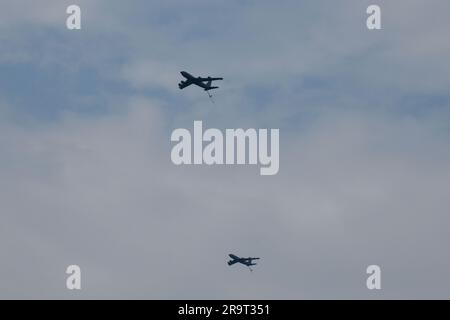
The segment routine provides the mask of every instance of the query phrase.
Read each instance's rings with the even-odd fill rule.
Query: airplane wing
[[[230,260],[229,262],[228,260],[228,265],[230,265],[230,266],[234,264],[240,262],[237,260]]]
[[[184,89],[185,87],[190,86],[193,82],[188,80],[186,81],[182,81],[178,84],[179,88],[180,89]]]

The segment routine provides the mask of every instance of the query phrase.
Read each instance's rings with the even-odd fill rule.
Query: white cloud
[[[195,298],[236,298],[235,283],[245,283],[247,289],[239,293],[242,298],[361,297],[365,294],[362,280],[365,263],[378,262],[388,272],[407,272],[412,279],[420,278],[422,274],[410,267],[409,257],[416,256],[414,263],[443,272],[448,263],[431,253],[445,252],[447,218],[445,213],[450,204],[446,199],[449,177],[450,150],[434,124],[426,120],[390,119],[384,114],[324,114],[308,132],[287,134],[282,141],[280,174],[274,177],[260,177],[257,168],[232,167],[176,167],[170,163],[170,131],[160,106],[139,97],[130,100],[122,113],[92,119],[71,115],[52,127],[2,126],[1,200],[3,221],[0,242],[7,257],[1,273],[7,275],[5,296],[47,297],[72,296],[57,284],[65,280],[56,273],[70,263],[78,263],[88,275],[82,297]],[[384,288],[385,297],[416,297],[424,294],[441,295],[445,285],[428,286],[419,281],[410,285],[414,290],[405,290],[401,285],[402,276]],[[263,256],[254,277],[248,278],[245,270],[225,266],[226,255],[230,252]],[[341,275],[330,281],[327,274],[336,273]],[[35,253],[43,253],[38,260]]]

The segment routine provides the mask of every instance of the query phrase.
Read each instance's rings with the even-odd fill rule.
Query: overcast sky
[[[449,0],[298,1],[228,0],[154,1],[78,0],[82,13],[82,31],[66,30],[66,8],[75,1],[47,0],[0,0],[0,298],[141,298],[164,299],[233,298],[245,299],[360,298],[450,298],[450,91],[450,4]],[[257,166],[174,166],[170,159],[170,133],[177,128],[192,129],[194,120],[202,120],[206,128],[280,128],[280,172],[274,176],[260,176]],[[202,76],[224,76],[214,94],[215,104],[198,88],[177,89],[181,69]],[[370,31],[366,28],[366,7],[375,3],[382,7],[382,30]],[[227,266],[228,253],[262,257],[252,274],[242,265]],[[382,268],[382,291],[366,289],[366,266],[377,263]],[[66,266],[78,264],[82,271],[82,291],[66,290]]]

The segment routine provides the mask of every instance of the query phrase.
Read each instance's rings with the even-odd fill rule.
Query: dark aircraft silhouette
[[[185,71],[180,71],[181,75],[187,79],[185,80],[180,82],[178,85],[180,89],[184,89],[186,87],[192,85],[190,84],[194,84],[204,89],[204,91],[208,91],[210,90],[220,88],[217,86],[212,86],[212,81],[221,80],[223,80],[223,78],[216,78],[208,77],[204,78],[200,77],[195,77]]]
[[[251,272],[252,270],[250,267],[251,266],[258,265],[255,263],[251,263],[254,261],[252,260],[257,260],[261,258],[254,258],[250,257],[246,258],[241,258],[233,254],[229,254],[229,257],[233,260],[228,261],[228,265],[230,266],[236,263],[240,263],[248,267],[249,267],[249,268]]]

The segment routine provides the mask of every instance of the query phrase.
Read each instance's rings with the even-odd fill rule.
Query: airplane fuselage
[[[185,71],[182,71],[180,72],[182,76],[186,78],[188,80],[192,80],[197,79],[189,73]]]

